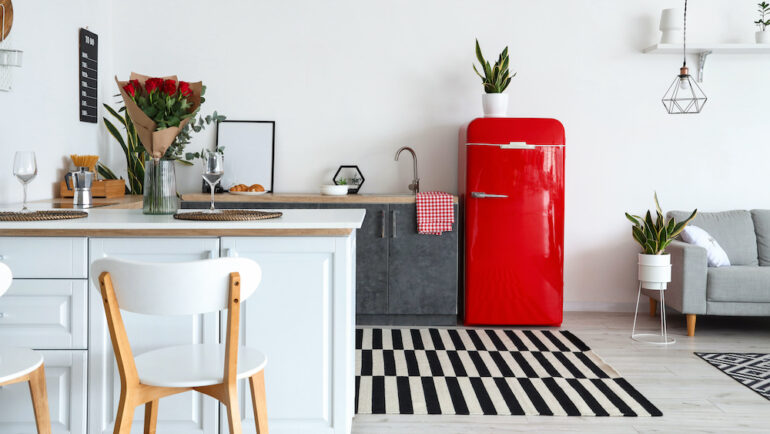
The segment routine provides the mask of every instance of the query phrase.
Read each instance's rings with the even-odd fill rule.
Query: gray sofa
[[[711,213],[699,213],[691,224],[700,227],[709,233],[727,253],[731,266],[715,268],[707,266],[706,252],[704,248],[674,240],[667,250],[671,254],[672,278],[665,295],[666,305],[686,315],[688,336],[694,336],[696,315],[770,316],[770,210],[736,210]],[[650,313],[654,315],[660,292],[642,289],[643,293],[650,297]],[[671,211],[666,215],[680,221],[689,217],[689,212]]]

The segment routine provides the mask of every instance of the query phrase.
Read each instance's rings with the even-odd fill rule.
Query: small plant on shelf
[[[504,92],[510,83],[512,78],[516,76],[516,72],[511,76],[509,70],[509,64],[508,47],[505,47],[493,66],[483,56],[478,40],[476,38],[476,43],[475,48],[476,52],[476,56],[481,65],[481,68],[484,72],[483,76],[479,71],[474,63],[473,68],[477,75],[481,78],[484,89],[486,93],[500,93]]]
[[[759,19],[753,23],[758,26],[763,33],[770,24],[770,4],[764,2],[758,3],[758,7]]]
[[[665,254],[665,250],[668,246],[684,229],[697,215],[697,209],[693,211],[687,219],[681,222],[677,222],[673,217],[666,222],[658,200],[656,192],[654,196],[656,208],[656,218],[653,222],[651,212],[648,210],[644,218],[638,216],[625,213],[626,218],[633,223],[632,230],[632,235],[635,241],[640,244],[643,250],[645,255],[661,255]]]

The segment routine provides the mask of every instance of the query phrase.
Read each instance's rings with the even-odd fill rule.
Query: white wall
[[[96,0],[80,0],[62,1],[47,0],[43,1],[14,1],[14,25],[10,34],[15,48],[24,50],[23,67],[13,69],[13,89],[9,92],[0,92],[0,203],[22,202],[22,187],[12,174],[13,156],[17,150],[32,150],[36,152],[39,176],[28,186],[30,200],[49,198],[58,193],[58,184],[69,167],[69,154],[94,154],[98,152],[97,145],[102,128],[99,124],[79,123],[78,98],[78,28],[85,27],[99,35],[100,99],[110,87],[105,84],[111,65],[111,2]]]
[[[704,89],[710,99],[702,115],[678,117],[665,114],[660,99],[681,64],[679,56],[643,55],[640,50],[656,41],[660,9],[682,5],[681,1],[562,0],[550,2],[491,0],[476,2],[455,0],[333,1],[163,1],[113,2],[114,72],[124,77],[132,71],[158,75],[177,73],[189,80],[201,79],[210,87],[204,112],[218,110],[233,119],[277,120],[276,188],[281,192],[313,192],[340,164],[357,163],[366,175],[365,193],[407,192],[412,163],[392,161],[395,149],[408,144],[418,151],[423,189],[456,190],[456,137],[459,126],[480,114],[480,87],[472,70],[474,37],[478,37],[489,58],[509,44],[513,69],[519,73],[510,86],[512,116],[556,117],[565,124],[567,135],[566,299],[568,308],[627,308],[635,298],[635,252],[623,211],[641,212],[651,205],[655,188],[665,208],[716,210],[735,208],[770,207],[766,102],[770,97],[770,56],[713,56],[708,59]],[[753,42],[755,0],[701,0],[690,3],[689,37],[690,41]],[[59,109],[54,136],[71,138],[47,145],[67,155],[78,137],[95,134]],[[178,170],[181,185],[188,190],[199,186],[198,168]],[[117,168],[122,157],[116,144],[103,141],[98,149]],[[73,24],[49,32],[61,36],[76,31]],[[212,142],[213,135],[204,133],[193,149]],[[60,98],[74,107],[74,87]],[[8,145],[5,127],[0,130],[4,156]],[[74,63],[52,74],[74,74]],[[13,125],[29,122],[29,116],[15,115]],[[55,37],[38,42],[41,50],[56,42]],[[17,187],[0,187],[6,200]],[[4,126],[7,95],[0,94]],[[13,142],[27,134],[14,127]],[[54,157],[48,167],[60,166],[61,156]],[[30,57],[36,52],[31,42],[27,46]],[[10,98],[26,99],[20,90]],[[11,178],[1,170],[3,184]]]

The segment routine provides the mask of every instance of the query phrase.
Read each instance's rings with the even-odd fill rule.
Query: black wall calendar
[[[80,121],[92,123],[97,123],[97,84],[98,62],[98,36],[94,33],[82,28],[79,32],[79,96],[80,94],[79,105]]]

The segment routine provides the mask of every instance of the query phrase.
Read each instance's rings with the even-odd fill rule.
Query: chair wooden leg
[[[650,305],[649,309],[650,315],[651,317],[655,317],[657,310],[657,300],[653,299],[655,298],[650,297],[649,300]]]
[[[133,418],[135,411],[135,406],[126,391],[122,390],[117,414],[113,434],[130,434]]]
[[[691,337],[694,336],[695,331],[696,319],[696,314],[686,314],[687,330],[687,336]]]
[[[242,434],[241,420],[239,404],[237,393],[237,387],[234,383],[232,386],[226,386],[226,408],[228,420],[228,423],[230,434]]]
[[[156,434],[156,429],[158,412],[159,400],[156,400],[145,403],[144,429],[144,434]]]
[[[264,377],[264,371],[261,371],[249,378],[253,408],[255,420],[255,424],[257,428],[257,434],[268,434],[268,425],[266,399],[266,395]]]
[[[30,374],[29,385],[38,434],[51,434],[51,429],[50,414],[48,405],[46,385],[44,363],[41,366]]]

